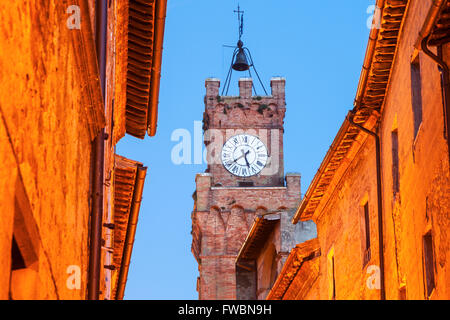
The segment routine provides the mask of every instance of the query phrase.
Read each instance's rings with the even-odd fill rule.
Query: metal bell
[[[249,70],[250,66],[248,63],[247,58],[244,51],[242,47],[242,43],[240,40],[238,43],[239,50],[237,54],[234,62],[232,66],[233,69],[237,71],[244,71]]]
[[[249,69],[250,67],[247,60],[246,56],[243,49],[239,49],[239,50],[236,56],[235,61],[232,66],[233,69],[237,71],[245,71]]]

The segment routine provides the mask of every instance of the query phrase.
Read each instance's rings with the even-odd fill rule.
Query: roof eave
[[[266,300],[281,300],[289,288],[290,285],[301,268],[305,260],[311,260],[316,258],[321,255],[321,251],[319,242],[317,238],[312,239],[296,245],[291,251],[285,262],[281,271],[266,298]]]
[[[167,0],[158,0],[156,6],[156,13],[155,36],[155,42],[154,55],[152,63],[152,80],[150,90],[150,98],[148,118],[148,125],[147,132],[150,137],[156,135],[159,98],[160,84],[162,62],[162,58],[164,34],[167,5]]]
[[[255,240],[256,235],[261,228],[264,228],[264,222],[267,221],[267,217],[274,214],[271,213],[256,217],[248,234],[240,249],[235,261],[235,264],[238,266],[242,265],[242,261],[247,260],[244,256],[247,252],[248,249]],[[269,230],[265,230],[265,234],[269,235],[275,227],[275,223],[269,225]],[[273,221],[280,221],[279,215],[278,218],[270,220]]]
[[[142,164],[138,164],[137,167],[136,178],[134,187],[132,200],[125,239],[121,262],[119,270],[119,273],[116,291],[116,300],[122,300],[124,295],[125,289],[134,242],[140,207],[141,203],[144,183],[146,175],[147,167],[142,166]]]
[[[304,212],[311,198],[312,194],[317,186],[322,175],[329,163],[336,149],[339,145],[346,133],[349,126],[349,122],[348,122],[346,117],[339,130],[318,170],[315,175],[309,187],[296,212],[293,217],[292,222],[293,224],[297,224],[299,220],[308,219],[312,218],[314,216],[308,217],[304,217]],[[347,116],[351,114],[349,111]]]

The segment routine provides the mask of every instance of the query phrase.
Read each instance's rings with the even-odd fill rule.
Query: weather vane
[[[239,39],[240,41],[243,33],[243,17],[244,11],[242,11],[241,12],[240,7],[238,3],[238,11],[234,10],[234,12],[238,14],[239,32]]]
[[[267,96],[267,92],[255,68],[251,54],[248,48],[244,47],[241,39],[243,32],[243,17],[244,11],[241,11],[238,3],[238,9],[233,11],[238,14],[239,32],[239,39],[237,43],[237,47],[232,47],[235,48],[232,58],[232,62],[223,87],[222,91],[222,95],[227,94],[230,85],[232,72],[233,70],[240,71],[248,71],[250,79],[252,77],[250,69],[252,67],[255,72],[262,87]],[[253,89],[256,95],[256,90],[253,84]]]

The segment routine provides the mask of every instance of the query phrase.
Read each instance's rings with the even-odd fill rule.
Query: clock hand
[[[239,157],[235,159],[234,158],[234,162],[235,162],[240,159],[244,157],[245,157],[246,154],[245,154],[243,149],[241,149],[242,155]]]
[[[248,150],[248,151],[244,153],[244,151],[242,150],[244,158],[246,162],[248,169],[250,166],[246,156],[249,154],[250,150]]]
[[[244,153],[243,155],[235,159],[234,158],[234,162],[235,162],[240,159],[244,157]]]
[[[248,168],[250,167],[249,163],[246,157],[245,158],[246,164]]]

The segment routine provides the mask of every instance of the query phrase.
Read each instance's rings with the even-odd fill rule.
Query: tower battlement
[[[272,77],[270,82],[271,90],[271,95],[254,95],[253,88],[253,78],[240,78],[238,82],[239,88],[239,96],[228,96],[219,94],[220,84],[220,79],[216,78],[209,78],[205,80],[206,93],[205,98],[205,104],[208,106],[213,105],[213,101],[220,99],[254,99],[258,100],[260,99],[271,100],[278,105],[285,105],[285,87],[286,79],[283,77]]]
[[[205,100],[204,129],[217,128],[251,128],[282,129],[285,112],[285,78],[279,77],[273,77],[271,80],[271,95],[253,95],[253,80],[250,78],[243,78],[239,79],[239,96],[223,96],[219,94],[220,84],[220,79],[214,78],[208,78],[205,82],[206,91]]]

